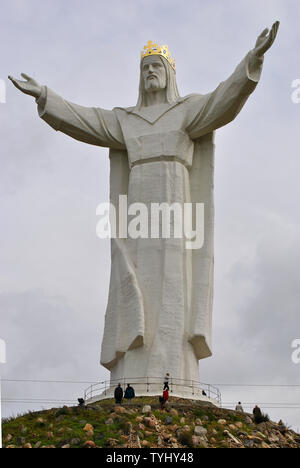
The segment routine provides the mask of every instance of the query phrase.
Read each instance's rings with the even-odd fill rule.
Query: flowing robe
[[[230,77],[219,85],[214,92],[204,95],[191,95],[164,106],[154,106],[149,114],[145,108],[116,108],[111,111],[95,108],[86,108],[66,101],[45,86],[38,102],[39,115],[52,127],[76,139],[87,143],[110,148],[111,168],[111,201],[116,207],[118,194],[128,194],[128,203],[144,203],[149,209],[151,203],[174,203],[201,202],[205,204],[205,240],[203,248],[197,252],[185,249],[185,239],[112,239],[112,264],[109,295],[101,357],[101,364],[111,371],[112,380],[146,377],[163,377],[167,371],[177,379],[199,380],[198,361],[211,355],[211,322],[213,287],[213,219],[214,131],[234,119],[256,87],[262,68],[261,60],[249,71],[249,53]]]

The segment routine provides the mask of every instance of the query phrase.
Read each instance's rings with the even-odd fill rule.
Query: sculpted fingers
[[[267,29],[266,27],[263,32],[260,34],[259,38],[263,38],[266,37],[269,31],[268,27]]]
[[[20,90],[23,90],[22,85],[23,82],[11,76],[8,76],[8,77],[10,80],[14,85],[16,87]]]
[[[32,78],[28,75],[24,73],[21,73],[21,75],[26,81],[30,81],[34,79]]]
[[[18,80],[12,76],[10,75],[9,74],[8,79],[11,81],[15,84]]]
[[[32,78],[28,75],[22,72],[21,76],[23,77],[25,81],[19,80],[11,76],[9,76],[9,78],[17,89],[18,89],[24,93],[32,96],[36,98],[40,96],[41,90],[41,86]]]
[[[263,31],[259,37],[258,37],[256,45],[256,55],[260,57],[264,55],[274,42],[279,28],[279,20],[272,25],[271,31],[267,28]]]
[[[274,23],[272,27],[273,43],[274,41],[275,40],[279,29],[280,23],[279,21],[278,21]]]
[[[267,49],[271,47],[275,40],[278,32],[279,26],[279,22],[275,22],[273,25],[269,34],[267,44],[266,43]]]
[[[280,25],[280,21],[276,21],[273,25],[274,29],[275,28],[277,34]]]
[[[36,80],[28,75],[24,73],[21,73],[21,76],[27,81],[25,82],[29,82],[33,84],[37,84]]]

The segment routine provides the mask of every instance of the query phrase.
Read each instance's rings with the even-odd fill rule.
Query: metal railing
[[[149,377],[131,378],[115,380],[103,381],[92,385],[85,390],[85,400],[88,401],[96,397],[101,397],[101,399],[112,397],[115,387],[120,383],[125,389],[128,383],[135,388],[138,397],[140,392],[144,396],[162,391],[163,387],[164,379],[160,377]],[[170,395],[178,393],[188,395],[190,398],[202,396],[217,401],[221,407],[221,394],[218,388],[210,384],[197,381],[171,378],[169,380]]]

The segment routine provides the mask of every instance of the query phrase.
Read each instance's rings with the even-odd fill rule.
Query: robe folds
[[[52,127],[76,139],[87,143],[110,148],[110,198],[117,210],[119,195],[127,195],[129,204],[144,203],[150,211],[151,203],[185,204],[191,202],[204,204],[204,246],[197,250],[186,250],[185,239],[163,238],[111,239],[111,277],[101,356],[101,364],[111,371],[112,380],[130,379],[145,377],[163,377],[167,371],[176,379],[199,381],[198,361],[212,355],[212,323],[214,247],[213,242],[214,218],[214,132],[235,118],[258,83],[263,63],[257,60],[257,67],[249,73],[249,53],[228,79],[220,84],[213,92],[205,95],[193,94],[166,105],[160,105],[148,112],[147,108],[116,108],[111,111],[84,107],[68,102],[45,86],[38,102],[39,115]]]

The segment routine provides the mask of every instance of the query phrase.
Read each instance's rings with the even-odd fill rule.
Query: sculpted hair
[[[167,79],[167,100],[170,104],[177,101],[180,96],[179,95],[176,79],[176,74],[169,63],[163,57],[159,56],[160,59],[165,67]],[[140,109],[144,104],[144,98],[145,92],[143,75],[142,74],[142,68],[143,60],[141,60],[140,69],[139,97],[136,106],[137,109]]]

